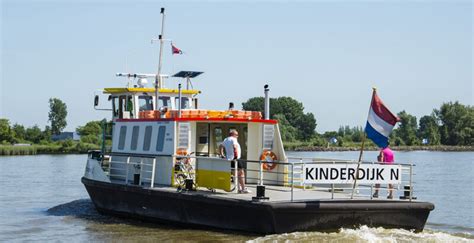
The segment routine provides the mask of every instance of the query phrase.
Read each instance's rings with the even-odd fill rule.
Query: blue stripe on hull
[[[378,132],[367,122],[366,124],[365,131],[367,135],[367,137],[373,141],[378,147],[383,148],[387,147],[388,145],[388,138],[384,136]]]

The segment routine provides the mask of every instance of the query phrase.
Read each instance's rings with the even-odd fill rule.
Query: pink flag
[[[183,54],[182,50],[178,48],[172,43],[171,44],[172,52],[173,56],[175,54]]]

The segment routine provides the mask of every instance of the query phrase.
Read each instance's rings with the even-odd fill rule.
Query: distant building
[[[63,132],[58,135],[52,135],[52,140],[54,141],[58,141],[65,140],[69,139],[77,141],[80,140],[80,135],[76,132]]]
[[[15,143],[17,144],[13,144],[13,146],[31,146],[31,144],[19,143]]]

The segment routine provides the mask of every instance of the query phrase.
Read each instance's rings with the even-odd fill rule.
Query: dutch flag
[[[378,147],[383,148],[388,147],[388,140],[389,136],[393,129],[395,125],[400,119],[392,113],[383,103],[381,99],[378,96],[374,88],[371,104],[365,129],[368,138],[370,138]]]

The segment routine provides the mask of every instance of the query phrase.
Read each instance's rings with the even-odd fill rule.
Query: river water
[[[45,242],[58,241],[85,242],[112,242],[191,241],[251,241],[256,242],[297,241],[382,242],[409,242],[413,241],[428,242],[474,242],[474,188],[474,152],[424,152],[396,152],[396,162],[415,163],[415,196],[422,200],[433,202],[436,209],[431,213],[424,231],[419,233],[396,229],[373,228],[362,226],[358,229],[342,229],[333,233],[307,232],[262,236],[237,232],[208,229],[189,229],[172,226],[152,224],[131,220],[101,215],[96,212],[80,180],[83,173],[86,159],[86,155],[47,155],[0,157],[0,242],[37,241]],[[358,159],[358,152],[290,152],[290,156],[353,159]],[[364,159],[372,159],[376,157],[376,152],[365,152]]]

